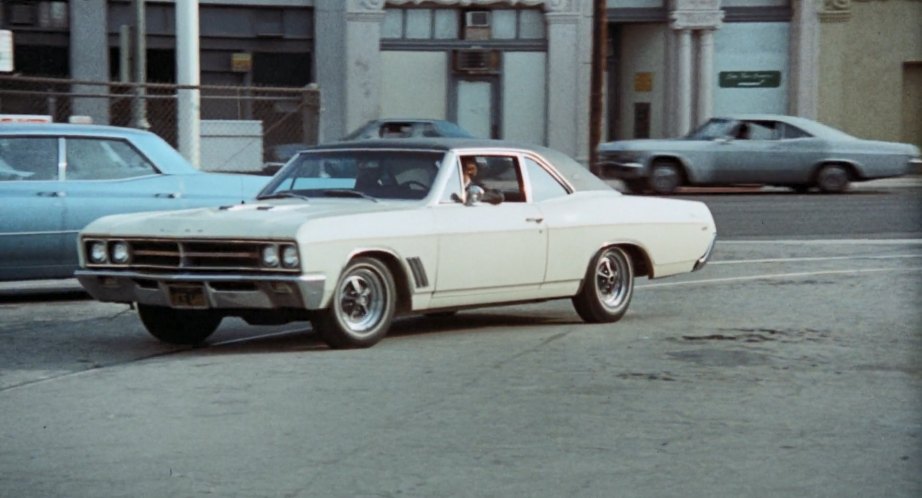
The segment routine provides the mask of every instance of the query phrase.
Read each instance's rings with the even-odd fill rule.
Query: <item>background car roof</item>
[[[461,149],[487,149],[528,151],[533,152],[543,157],[563,175],[577,191],[614,190],[610,186],[590,172],[586,167],[562,152],[541,146],[501,140],[454,138],[413,138],[409,139],[383,139],[371,141],[349,142],[338,142],[310,147],[304,151],[364,149],[369,150],[397,149],[410,150],[426,150],[444,152]]]
[[[833,140],[836,139],[853,139],[856,138],[842,131],[816,121],[797,116],[770,114],[731,114],[733,115],[715,116],[716,119],[724,119],[754,121],[776,121],[786,123],[801,129],[817,137]]]
[[[150,132],[133,128],[103,125],[72,124],[66,123],[4,123],[0,125],[0,134],[58,135],[116,135],[120,136],[145,135],[152,133]]]

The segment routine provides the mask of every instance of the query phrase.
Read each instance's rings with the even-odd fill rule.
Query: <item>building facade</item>
[[[426,117],[454,120],[477,135],[550,145],[585,162],[588,158],[593,11],[589,0],[200,0],[201,83],[206,84],[297,86],[317,83],[321,90],[320,140],[335,140],[370,119],[382,117]],[[817,119],[863,137],[920,142],[920,73],[922,65],[922,0],[607,0],[607,42],[604,140],[682,135],[713,115],[745,112],[793,114]],[[15,31],[17,71],[23,74],[71,77],[82,80],[116,80],[124,63],[122,26],[132,25],[132,0],[2,0],[0,26]],[[148,80],[175,82],[175,2],[146,0]],[[203,118],[221,119],[221,108],[202,108]],[[105,122],[104,108],[81,110]]]

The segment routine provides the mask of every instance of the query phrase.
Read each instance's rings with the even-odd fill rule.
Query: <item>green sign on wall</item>
[[[781,82],[781,71],[721,71],[719,74],[719,86],[722,88],[775,88],[780,86]]]

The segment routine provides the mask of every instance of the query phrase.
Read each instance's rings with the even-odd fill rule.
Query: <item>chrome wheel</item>
[[[389,328],[396,309],[397,294],[393,276],[387,266],[381,261],[371,258],[356,258],[344,269],[335,289],[331,303],[328,309],[318,312],[312,322],[319,335],[332,348],[356,348],[369,347],[375,344],[385,336]]]
[[[657,194],[665,195],[674,193],[677,188],[682,185],[683,179],[682,174],[677,166],[671,162],[657,161],[653,163],[649,181],[650,188]]]
[[[614,322],[623,317],[627,310],[633,294],[634,268],[631,258],[622,247],[610,247],[602,250],[594,257],[589,267],[581,290],[572,300],[576,311],[584,321],[592,323]]]
[[[338,296],[336,304],[338,314],[346,327],[352,331],[356,336],[363,336],[380,321],[386,307],[384,284],[381,276],[369,268],[358,268],[341,282],[336,294]]]
[[[629,295],[632,285],[631,279],[627,278],[630,272],[628,260],[614,250],[608,250],[598,261],[596,269],[596,283],[600,301],[607,309],[618,309],[624,302],[625,298]]]

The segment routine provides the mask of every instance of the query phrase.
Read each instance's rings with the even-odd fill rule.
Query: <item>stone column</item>
[[[106,29],[107,23],[107,0],[102,0],[69,1],[70,46],[69,50],[71,78],[78,80],[105,82],[109,82],[109,52]],[[72,99],[71,115],[87,115],[97,124],[109,124],[109,99],[104,97],[76,97]],[[71,92],[82,94],[107,94],[109,90],[108,86],[88,85],[72,85]]]
[[[698,32],[698,51],[699,57],[697,71],[697,94],[696,113],[694,126],[699,125],[711,117],[713,110],[713,85],[714,31],[711,29],[703,29]]]
[[[587,67],[580,63],[584,56],[580,52],[580,17],[578,13],[561,11],[550,11],[546,15],[548,45],[547,64],[547,100],[547,136],[548,146],[572,156],[581,156],[588,159],[588,152],[585,147],[580,148],[578,128],[581,121],[588,127],[588,112],[584,115],[579,113],[579,109],[588,109],[588,82],[584,90],[580,71],[588,71]],[[587,101],[585,105],[581,104],[580,99]]]
[[[689,132],[693,123],[692,105],[697,109],[694,115],[697,121],[704,119],[712,112],[713,55],[714,51],[713,31],[721,26],[724,13],[720,8],[721,4],[720,0],[670,0],[670,7],[674,10],[670,11],[671,27],[677,33],[676,78],[674,102],[676,126],[674,130],[677,135],[683,135]],[[698,46],[697,67],[692,71],[692,42],[691,31],[703,31],[697,36]]]
[[[384,0],[315,0],[315,72],[321,95],[321,128],[318,133],[320,142],[336,140],[366,121],[378,117],[380,105],[380,26],[384,18]]]
[[[687,29],[681,29],[677,31],[677,75],[676,96],[675,100],[676,108],[676,131],[678,135],[684,135],[690,130],[691,120],[691,111],[692,77],[691,66],[692,56],[691,31]]]

